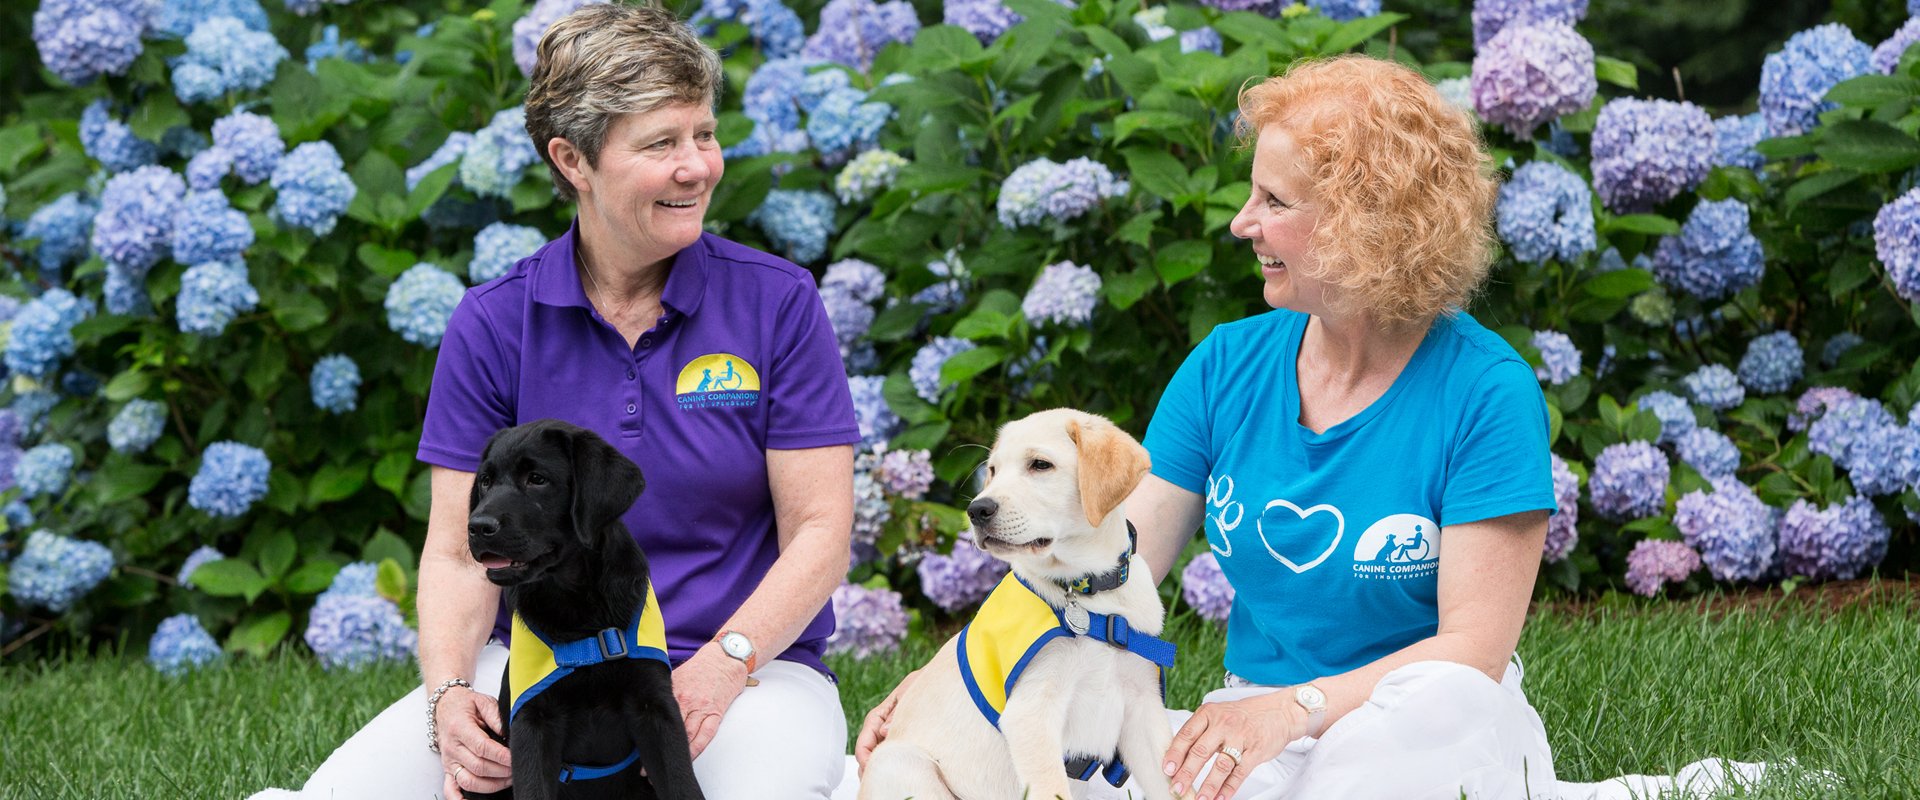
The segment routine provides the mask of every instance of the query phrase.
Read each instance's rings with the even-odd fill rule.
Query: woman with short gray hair
[[[860,440],[836,341],[808,270],[702,231],[703,217],[723,169],[712,108],[723,81],[718,56],[669,12],[648,6],[589,5],[558,21],[543,35],[526,105],[527,128],[562,198],[578,202],[572,228],[497,279],[471,289],[454,312],[439,353],[417,458],[432,465],[432,503],[419,573],[420,663],[425,683],[376,718],[327,759],[302,791],[314,799],[461,797],[511,786],[511,755],[487,733],[502,729],[496,702],[511,628],[489,570],[515,568],[502,557],[477,562],[467,542],[468,497],[485,442],[498,429],[551,417],[593,430],[643,468],[646,490],[622,519],[646,553],[666,624],[673,681],[704,795],[712,800],[828,797],[841,778],[846,730],[835,681],[820,659],[835,622],[826,604],[846,568],[852,515],[852,444]]]

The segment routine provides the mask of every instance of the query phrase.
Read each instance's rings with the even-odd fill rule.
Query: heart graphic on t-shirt
[[[1333,553],[1344,535],[1344,515],[1335,507],[1328,504],[1320,504],[1303,509],[1283,498],[1266,504],[1256,526],[1263,544],[1271,556],[1296,573],[1302,573],[1318,566]],[[1331,515],[1335,523],[1331,538],[1317,556],[1303,564],[1294,561],[1276,551],[1268,538],[1269,528],[1288,545],[1299,541],[1310,554],[1318,543],[1326,539],[1325,523],[1311,518],[1323,512]],[[1292,513],[1271,514],[1275,508],[1285,508]]]

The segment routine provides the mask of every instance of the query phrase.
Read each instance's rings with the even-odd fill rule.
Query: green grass
[[[1550,609],[1534,615],[1522,643],[1529,695],[1545,721],[1562,780],[1594,781],[1625,773],[1666,773],[1702,757],[1719,756],[1746,761],[1795,759],[1802,768],[1831,770],[1841,781],[1835,788],[1769,786],[1756,796],[1808,798],[1920,798],[1920,612],[1884,606],[1826,614],[1799,609],[1703,615],[1689,605],[1648,607],[1602,608],[1580,616]],[[356,673],[325,673],[304,656],[284,654],[265,661],[239,660],[228,667],[169,681],[138,662],[99,657],[0,669],[0,799],[162,796],[230,800],[267,786],[298,787],[331,749],[418,680],[411,668],[391,667]],[[911,642],[901,654],[864,661],[834,658],[851,731],[901,675],[932,657],[934,642]],[[1176,617],[1170,634],[1183,650],[1170,687],[1170,704],[1190,708],[1219,681],[1223,636],[1211,625]]]

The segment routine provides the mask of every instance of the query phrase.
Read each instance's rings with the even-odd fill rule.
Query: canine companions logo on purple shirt
[[[722,407],[750,407],[758,404],[760,383],[757,371],[742,357],[725,353],[713,353],[693,359],[681,370],[676,383],[676,391],[679,407],[683,410]]]

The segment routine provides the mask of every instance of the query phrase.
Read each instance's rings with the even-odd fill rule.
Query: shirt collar
[[[534,301],[551,306],[574,306],[592,309],[579,276],[575,256],[579,228],[577,221],[545,250],[535,277]],[[700,239],[677,254],[662,294],[662,305],[681,315],[693,315],[704,297],[707,281],[707,258],[710,234],[703,233]]]

